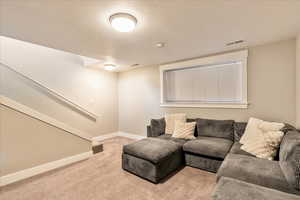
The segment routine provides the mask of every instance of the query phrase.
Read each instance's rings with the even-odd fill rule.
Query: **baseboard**
[[[103,135],[97,136],[92,138],[93,141],[100,141],[111,138],[118,136],[118,133],[120,132],[113,132],[115,133],[111,133]]]
[[[68,157],[62,159],[47,163],[31,168],[20,171],[10,174],[0,177],[0,187],[3,186],[22,180],[42,173],[55,169],[86,159],[92,156],[93,155],[92,151],[88,151],[90,152],[87,152]]]
[[[138,140],[146,138],[146,136],[143,136],[130,133],[120,131],[118,134],[120,136],[121,136],[133,139],[138,139]]]
[[[126,137],[131,139],[135,139],[139,140],[145,138],[146,138],[146,136],[142,136],[130,133],[119,131],[120,132],[116,132],[112,133],[99,136],[93,138],[94,141],[100,141],[111,138],[119,136]]]

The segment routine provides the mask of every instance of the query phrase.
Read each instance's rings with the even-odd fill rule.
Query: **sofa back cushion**
[[[233,140],[234,128],[233,126],[234,122],[233,120],[218,120],[206,119],[202,119],[198,118],[197,120],[196,118],[198,136],[205,136],[223,138]]]
[[[161,135],[164,134],[165,130],[165,125],[166,127],[165,119],[163,118],[159,118],[161,119],[151,119],[150,125],[151,129],[151,135],[152,137],[156,137]]]
[[[289,131],[284,137],[281,143],[280,148],[279,159],[279,163],[285,177],[291,186],[300,191],[300,133],[297,131]]]
[[[245,131],[247,124],[247,122],[235,122],[234,125],[234,140],[235,142],[239,142]]]

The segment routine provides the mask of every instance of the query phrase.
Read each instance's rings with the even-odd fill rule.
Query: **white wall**
[[[0,139],[0,159],[1,163],[0,168],[0,177],[12,173],[39,165],[58,160],[71,156],[86,152],[91,151],[91,143],[88,141],[73,135],[69,133],[45,123],[24,114],[2,105],[0,105],[1,124]]]
[[[296,106],[296,125],[299,130],[300,126],[300,34],[299,34],[296,40]]]
[[[231,109],[197,108],[162,108],[159,106],[160,102],[160,89],[159,66],[152,66],[119,73],[119,129],[122,131],[142,135],[146,135],[146,126],[149,122],[151,118],[157,118],[161,117],[166,113],[182,112],[187,113],[188,117],[198,117],[218,119],[233,119],[237,121],[247,121],[250,116],[261,118],[267,120],[287,122],[295,125],[296,121],[295,70],[295,39],[249,48],[248,67],[248,100],[250,104],[248,109]]]
[[[117,74],[99,70],[94,70],[83,67],[82,62],[76,55],[40,46],[12,40],[8,40],[2,43],[1,59],[7,64],[41,82],[48,87],[58,91],[88,109],[101,115],[100,120],[96,123],[74,111],[65,105],[49,96],[33,86],[29,82],[0,66],[2,75],[1,92],[13,99],[30,107],[95,136],[120,130],[126,132],[145,135],[146,131],[146,126],[151,118],[162,117],[164,113],[181,112],[186,112],[189,117],[203,117],[221,119],[234,119],[238,121],[245,121],[251,116],[262,118],[267,120],[282,121],[296,124],[296,90],[295,49],[296,44],[295,39],[249,48],[248,71],[248,98],[250,105],[248,109],[216,109],[194,108],[160,108],[159,103],[160,95],[159,66],[140,68]]]
[[[118,130],[118,89],[117,85],[118,77],[117,73],[113,73],[100,70],[95,70],[84,67],[82,61],[79,56],[69,53],[29,43],[3,37],[1,41],[1,62],[25,74],[35,80],[40,82],[47,87],[52,89],[58,92],[74,102],[95,113],[101,116],[96,123],[83,115],[67,106],[61,102],[45,93],[25,79],[17,75],[13,72],[0,65],[0,69],[2,74],[1,85],[1,93],[21,103],[68,124],[80,130],[85,131],[94,136],[114,132]]]

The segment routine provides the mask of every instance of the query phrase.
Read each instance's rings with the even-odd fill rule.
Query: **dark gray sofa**
[[[273,161],[257,158],[240,149],[241,144],[236,141],[230,151],[217,173],[217,180],[218,182],[217,187],[214,193],[214,199],[218,200],[221,199],[230,199],[234,200],[237,199],[241,200],[252,199],[295,199],[295,196],[290,194],[300,195],[300,133],[296,130],[286,125],[285,130],[286,133],[281,143],[277,159]],[[250,198],[246,196],[243,198],[233,197],[235,192],[227,189],[229,186],[224,187],[219,185],[224,185],[224,182],[231,182],[227,185],[236,185],[242,183],[250,187],[241,187],[239,192],[245,194],[252,193],[257,190],[258,196],[253,196]],[[275,191],[279,191],[283,193],[273,192]],[[296,197],[300,200],[300,196]],[[276,198],[272,198],[275,196],[278,195]]]
[[[283,192],[269,188],[260,186],[242,181],[230,178],[224,177],[222,177],[219,181],[216,187],[212,196],[213,200],[299,200],[299,196]]]
[[[217,172],[218,168],[221,166],[222,162],[233,145],[235,128],[233,120],[220,120],[200,119],[202,118],[194,119],[187,119],[187,123],[188,122],[196,121],[197,126],[196,127],[194,135],[196,138],[196,140],[187,140],[174,138],[170,135],[164,134],[165,128],[165,124],[164,118],[159,119],[152,119],[150,124],[147,128],[147,137],[155,137],[166,140],[171,140],[178,143],[182,144],[182,148],[184,153],[184,157],[185,165],[194,167],[212,172]]]
[[[157,183],[173,171],[179,168],[179,166],[186,165],[206,170],[212,172],[217,172],[217,177],[218,183],[212,198],[217,200],[224,199],[240,200],[257,199],[289,199],[295,199],[300,198],[300,133],[293,127],[287,124],[282,130],[285,134],[277,155],[273,161],[258,158],[242,150],[239,141],[245,130],[247,123],[228,120],[188,119],[188,122],[193,121],[197,121],[197,127],[194,134],[197,139],[189,140],[174,138],[167,134],[164,134],[165,126],[164,118],[151,120],[151,124],[147,128],[147,134],[148,138],[143,144],[147,144],[149,138],[165,141],[164,149],[170,144],[177,144],[180,151],[176,156],[176,167],[170,168],[172,164],[170,159],[162,159],[168,161],[167,166],[171,169],[167,172],[154,166],[156,173],[160,175],[150,181]],[[138,155],[137,153],[128,151],[128,147],[124,146],[123,156],[128,154],[129,156],[138,157],[145,159],[154,165],[156,163],[144,155]],[[123,168],[144,178],[151,180],[143,172],[135,173],[135,169],[130,169],[126,168],[125,163]],[[234,185],[244,195],[235,195]],[[258,195],[252,195],[256,191]],[[153,144],[148,146],[153,148]],[[140,165],[135,168],[141,168]],[[122,162],[126,162],[125,158]]]

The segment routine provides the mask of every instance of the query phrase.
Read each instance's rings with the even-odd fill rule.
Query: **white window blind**
[[[191,102],[189,103],[198,102],[214,102],[227,102],[234,103],[242,101],[242,64],[239,62],[233,62],[233,63],[210,65],[208,66],[196,66],[188,68],[165,71],[166,102],[170,102]]]
[[[191,60],[168,64],[160,66],[161,82],[161,106],[172,107],[205,107],[228,108],[247,108],[247,62],[248,50],[242,50],[242,51]]]

